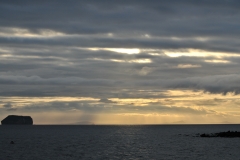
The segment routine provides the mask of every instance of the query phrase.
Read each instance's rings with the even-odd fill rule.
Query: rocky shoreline
[[[229,138],[240,137],[240,132],[236,131],[229,131],[225,132],[221,132],[215,133],[205,134],[207,133],[200,134],[200,137],[224,137]]]

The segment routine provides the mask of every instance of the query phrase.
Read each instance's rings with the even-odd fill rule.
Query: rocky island
[[[32,125],[33,123],[33,121],[31,117],[29,116],[24,116],[14,115],[10,115],[8,116],[0,122],[2,123],[0,124],[5,125]]]
[[[207,134],[203,133],[205,134],[200,134],[200,137],[225,137],[229,138],[240,137],[240,132],[236,131],[226,131],[228,132],[223,132],[215,133]]]

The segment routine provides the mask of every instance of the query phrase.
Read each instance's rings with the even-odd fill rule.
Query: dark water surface
[[[104,160],[111,159],[173,159],[179,159],[183,160],[188,159],[198,159],[221,160],[225,159],[234,160],[240,159],[240,138],[203,138],[195,136],[198,133],[211,133],[231,130],[232,131],[240,131],[240,125],[141,125],[119,126],[103,126],[91,125],[87,126],[55,125],[35,125],[31,126],[0,126],[0,160],[38,160],[85,159],[100,159]],[[14,144],[9,143],[14,140]]]

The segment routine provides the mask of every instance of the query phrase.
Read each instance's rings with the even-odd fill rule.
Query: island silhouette
[[[25,116],[13,115],[9,115],[1,121],[1,124],[4,125],[33,125],[33,119],[29,116]]]

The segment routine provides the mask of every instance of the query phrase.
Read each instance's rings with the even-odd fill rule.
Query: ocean
[[[240,138],[222,138],[218,137],[212,138],[206,138],[200,137],[196,134],[221,132],[230,130],[231,131],[240,131],[240,125],[43,125],[21,126],[1,126],[0,128],[0,160],[64,160],[69,159],[74,160],[87,159],[91,160],[126,159],[126,160],[133,159],[135,160],[140,159],[149,160],[153,159],[160,160],[184,160],[188,159],[211,160],[240,160]],[[9,144],[12,140],[15,144]]]

